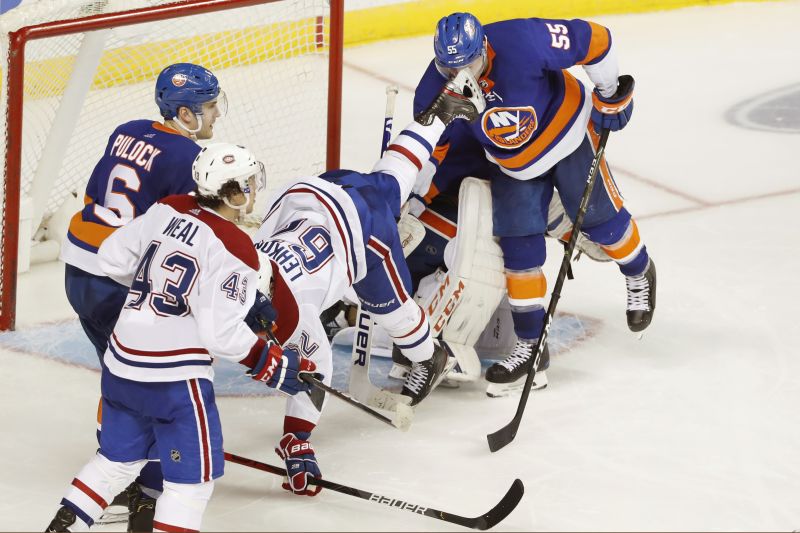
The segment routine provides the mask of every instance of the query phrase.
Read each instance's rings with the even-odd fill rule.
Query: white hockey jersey
[[[319,177],[307,177],[293,182],[277,193],[263,222],[253,239],[263,261],[271,261],[274,285],[271,302],[278,312],[276,336],[282,345],[296,349],[301,355],[310,358],[324,376],[325,383],[330,384],[333,370],[331,347],[319,318],[322,311],[341,300],[347,289],[367,275],[367,245],[378,226],[385,224],[397,233],[396,222],[390,213],[385,221],[356,194],[351,196],[345,187]],[[395,139],[369,175],[363,175],[369,180],[395,181],[392,195],[382,199],[397,212],[410,193],[422,161],[426,161],[444,129],[444,124],[438,120],[426,127],[412,121]],[[321,414],[306,395],[299,394],[288,399],[286,415],[316,424]],[[343,174],[360,174],[342,170]]]
[[[103,361],[112,373],[125,379],[150,382],[178,381],[195,378],[213,379],[212,361],[216,356],[239,362],[248,355],[258,338],[243,321],[254,301],[258,277],[258,257],[248,236],[232,223],[208,209],[200,207],[192,195],[171,196],[152,206],[147,212],[116,231],[104,241],[98,252],[100,267],[106,275],[130,288],[128,297],[110,339]]]
[[[330,385],[332,374],[332,353],[326,334],[319,318],[322,311],[339,301],[349,286],[363,278],[366,273],[365,247],[359,215],[349,196],[338,186],[317,177],[308,177],[291,184],[280,192],[253,239],[262,261],[268,260],[272,263],[273,283],[272,302],[278,313],[276,337],[283,346],[296,349],[300,355],[310,358],[317,366],[317,372],[323,374],[325,383]],[[320,414],[305,395],[297,395],[288,399],[286,415],[316,424]]]

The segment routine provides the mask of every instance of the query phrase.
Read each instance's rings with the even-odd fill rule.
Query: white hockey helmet
[[[231,181],[236,181],[247,199],[245,206],[249,201],[251,191],[249,181],[251,177],[255,177],[255,188],[257,192],[265,188],[266,178],[264,165],[248,150],[243,146],[227,143],[210,143],[199,152],[194,161],[192,167],[193,178],[197,185],[199,195],[209,198],[219,198],[230,207],[239,209],[241,207],[231,205],[226,198],[220,198],[219,193],[223,185]]]

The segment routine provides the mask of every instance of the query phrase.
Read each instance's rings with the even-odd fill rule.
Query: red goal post
[[[65,230],[53,221],[77,201],[82,201],[83,188],[114,127],[128,120],[147,118],[160,119],[151,94],[156,75],[167,64],[183,61],[199,63],[215,72],[228,96],[231,111],[215,125],[215,140],[243,143],[266,163],[271,189],[284,180],[338,167],[340,147],[343,22],[343,0],[186,0],[167,4],[164,0],[137,0],[146,7],[52,20],[24,26],[8,32],[8,65],[0,89],[4,91],[6,120],[2,208],[3,234],[0,243],[0,330],[15,329],[18,251],[29,244],[19,239],[40,239],[49,232]],[[80,37],[70,49],[42,52],[40,58],[26,57],[27,49],[36,43],[76,35]],[[30,207],[30,221],[20,224],[22,197]],[[114,0],[85,1],[90,13],[98,5],[113,4]],[[91,39],[100,43],[94,55],[91,51]]]

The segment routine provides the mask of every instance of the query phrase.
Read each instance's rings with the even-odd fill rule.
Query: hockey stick
[[[308,482],[313,485],[317,485],[330,490],[402,510],[457,524],[471,529],[486,530],[492,528],[503,520],[516,508],[524,493],[524,486],[521,480],[516,479],[498,504],[484,514],[473,518],[456,515],[429,507],[417,505],[401,500],[337,483],[332,481],[320,478],[311,478]],[[230,462],[282,476],[286,476],[286,470],[282,468],[225,452],[225,459]]]
[[[413,411],[406,405],[410,402],[410,398],[377,387],[370,381],[369,372],[372,338],[372,332],[374,324],[370,314],[363,310],[362,306],[359,302],[356,317],[355,332],[351,356],[351,369],[349,379],[349,389],[353,396],[370,406],[398,412],[398,418],[404,418],[410,424]],[[385,151],[391,138],[395,100],[398,90],[397,86],[391,85],[386,87],[386,103],[381,144],[381,157]]]
[[[393,426],[403,431],[407,431],[413,418],[413,410],[407,405],[398,402],[394,407],[395,417],[391,419],[372,409],[357,400],[334,388],[327,385],[315,377],[308,375],[301,375],[302,380],[323,391],[327,392],[353,406],[367,413],[377,419],[385,423]]]
[[[413,415],[413,410],[407,405],[398,406],[395,410],[395,418],[391,419],[371,409],[367,406],[337,389],[327,385],[313,375],[305,374],[300,374],[300,379],[308,383],[323,393],[323,397],[317,397],[309,392],[312,402],[318,410],[321,410],[325,392],[329,393],[351,405],[367,413],[377,419],[387,424],[395,427],[403,431],[407,431],[410,426]],[[280,345],[277,339],[272,332],[268,324],[265,330],[268,337],[275,343]]]
[[[509,444],[515,437],[525,409],[530,392],[531,385],[540,361],[560,296],[562,286],[569,270],[572,255],[586,212],[589,199],[593,189],[596,175],[605,151],[605,147],[609,134],[609,129],[602,129],[596,153],[591,165],[577,215],[569,241],[564,253],[558,276],[555,283],[536,348],[534,363],[528,372],[516,412],[512,420],[505,426],[493,433],[486,435],[490,450],[494,452]]]

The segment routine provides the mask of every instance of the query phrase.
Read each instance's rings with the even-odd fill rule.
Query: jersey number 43
[[[148,246],[140,261],[128,294],[135,296],[126,306],[126,308],[139,310],[145,301],[149,300],[149,305],[154,312],[161,316],[186,316],[189,312],[187,297],[193,286],[199,270],[196,259],[184,253],[177,251],[168,254],[157,268],[161,268],[169,272],[163,278],[163,286],[154,289],[151,274],[153,260],[161,244],[157,241],[152,241]]]

